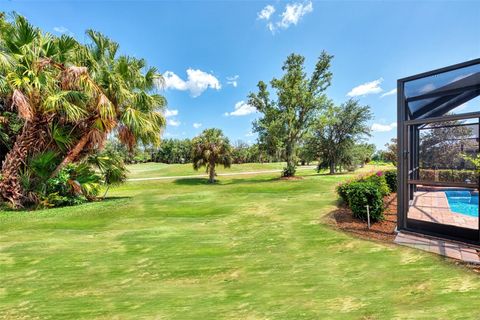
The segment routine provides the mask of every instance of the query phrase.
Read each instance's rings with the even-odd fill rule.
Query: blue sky
[[[480,57],[480,2],[470,1],[245,1],[10,1],[2,0],[0,10],[8,12],[16,11],[44,30],[55,34],[71,33],[80,41],[85,41],[84,31],[89,27],[98,30],[120,43],[122,53],[144,58],[166,75],[168,89],[163,92],[169,101],[168,123],[165,137],[193,137],[207,127],[219,127],[233,140],[255,141],[255,136],[251,134],[251,123],[258,115],[245,103],[248,93],[255,90],[258,80],[268,81],[281,75],[281,66],[288,54],[295,52],[305,56],[307,69],[311,70],[322,49],[334,55],[332,67],[334,78],[327,94],[338,104],[352,96],[371,106],[375,116],[371,124],[374,131],[370,140],[380,148],[395,135],[396,97],[392,90],[396,88],[396,79],[417,73]]]

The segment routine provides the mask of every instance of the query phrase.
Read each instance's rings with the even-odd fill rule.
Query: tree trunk
[[[209,183],[214,183],[215,181],[215,165],[214,163],[209,165]]]
[[[110,185],[107,185],[106,190],[103,196],[104,200],[105,199],[108,191],[109,191]]]
[[[336,166],[334,162],[332,160],[330,163],[330,174],[335,174]]]
[[[52,172],[51,177],[57,176],[60,171],[63,168],[68,164],[71,163],[76,160],[76,159],[80,154],[83,150],[89,139],[89,135],[88,134],[84,134],[80,140],[77,143],[73,149],[69,151],[65,158],[62,161],[56,168],[56,169]]]
[[[26,164],[29,153],[34,154],[44,149],[41,149],[45,146],[47,134],[43,127],[44,121],[36,118],[25,123],[21,133],[17,138],[12,148],[7,154],[3,162],[1,174],[2,178],[0,182],[0,193],[2,198],[10,202],[14,208],[22,207],[27,197],[27,196],[20,182],[20,177],[19,172],[22,166]]]
[[[286,146],[286,151],[285,149],[286,155],[287,169],[290,170],[291,168],[295,168],[294,151],[295,151],[294,146],[292,142],[289,142]],[[292,171],[291,173],[289,170],[285,176],[294,176],[296,172]]]

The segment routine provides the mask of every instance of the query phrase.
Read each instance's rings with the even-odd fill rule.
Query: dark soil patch
[[[353,233],[363,238],[375,239],[383,241],[392,242],[395,238],[395,231],[397,220],[396,208],[397,202],[396,194],[392,194],[384,199],[385,205],[387,208],[384,213],[385,219],[382,221],[370,224],[372,228],[368,229],[367,222],[353,217],[351,210],[345,206],[342,206],[331,213],[331,215],[337,228],[349,232]]]

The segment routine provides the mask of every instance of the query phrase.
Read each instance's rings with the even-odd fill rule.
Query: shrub
[[[420,179],[420,180],[433,181],[437,181],[436,177],[435,170],[429,169],[420,169],[419,173]]]
[[[371,182],[377,186],[380,193],[381,193],[382,197],[389,195],[391,191],[385,177],[384,173],[380,171],[376,173],[365,177],[360,180],[361,181],[367,182]]]
[[[77,165],[73,164],[70,164],[65,167],[54,177],[47,180],[45,184],[45,191],[41,197],[41,206],[46,207],[52,207],[76,205],[95,198],[100,191],[100,176],[95,173],[89,166],[83,163]]]
[[[388,171],[384,171],[384,174],[386,182],[388,185],[391,192],[397,192],[398,183],[397,178],[397,170],[386,170]]]
[[[353,213],[354,217],[364,220],[367,220],[367,205],[369,206],[370,218],[372,222],[383,220],[383,213],[384,209],[383,198],[378,186],[373,182],[357,181],[359,182],[353,182],[349,184],[348,192],[349,206]]]
[[[478,177],[474,170],[466,170],[444,169],[440,169],[436,170],[432,169],[420,169],[420,180],[432,181],[453,182],[464,182],[469,179],[473,183],[478,183]]]
[[[348,195],[349,194],[350,186],[353,183],[351,182],[346,182],[341,184],[340,184],[336,187],[336,191],[339,196],[344,203],[348,204],[349,200]]]

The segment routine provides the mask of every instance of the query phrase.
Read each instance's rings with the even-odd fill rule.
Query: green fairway
[[[303,180],[282,181],[277,179],[279,173],[224,177],[215,185],[206,184],[204,178],[189,178],[181,180],[134,181],[112,190],[107,201],[71,207],[31,212],[0,212],[0,319],[145,319],[398,319],[411,318],[432,319],[479,318],[480,276],[434,255],[399,246],[362,240],[335,230],[325,224],[325,217],[336,205],[335,185],[350,175],[317,175],[314,170],[302,170]],[[173,175],[191,174],[186,167],[145,164],[132,166],[132,176],[138,177],[161,174],[165,168],[178,168],[167,173]],[[281,164],[238,167],[233,165],[232,170],[265,170],[281,168]]]
[[[140,164],[129,165],[129,178],[145,178],[173,176],[199,175],[206,174],[205,169],[195,171],[191,163],[185,164],[174,164],[152,163],[140,163]],[[221,174],[228,173],[251,172],[255,171],[282,170],[286,163],[282,163],[251,163],[234,165],[230,168],[225,168],[222,166],[217,166],[217,172]]]

